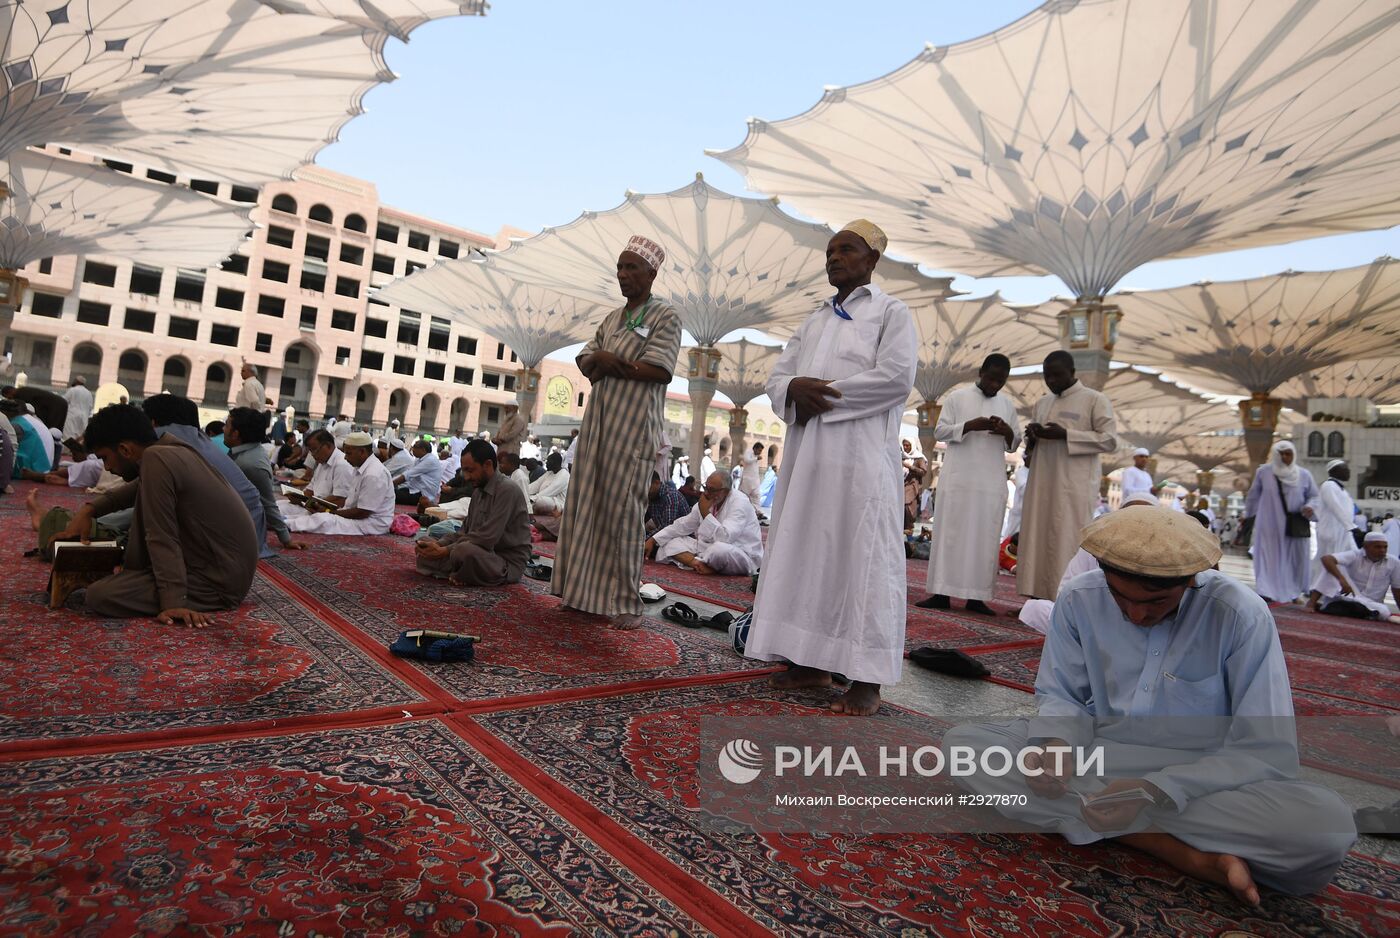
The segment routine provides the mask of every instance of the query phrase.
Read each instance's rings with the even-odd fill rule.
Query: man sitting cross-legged
[[[671,562],[689,568],[702,575],[752,575],[762,561],[763,545],[756,512],[749,498],[734,495],[731,489],[732,480],[728,472],[715,471],[707,479],[699,502],[689,513],[653,535],[646,542],[647,555],[654,551],[658,562]]]
[[[944,734],[944,748],[954,755],[963,746],[989,767],[1003,750],[1012,754],[1014,769],[995,776],[988,769],[962,780],[979,795],[1006,796],[1001,813],[1083,844],[1109,837],[1151,854],[1191,876],[1225,887],[1246,904],[1259,904],[1258,884],[1299,895],[1320,891],[1330,882],[1357,837],[1350,808],[1333,790],[1301,779],[1288,673],[1273,616],[1262,598],[1234,579],[1209,568],[1222,556],[1218,540],[1188,516],[1164,508],[1144,507],[1105,515],[1082,530],[1081,546],[1099,560],[1100,569],[1081,574],[1059,589],[1036,680],[1037,718],[957,727]],[[1080,747],[1088,765],[1099,752],[1097,771],[1075,777],[1079,756],[1056,759],[1060,747]]]
[[[201,627],[209,623],[208,611],[237,608],[251,587],[259,551],[254,525],[238,494],[193,448],[168,433],[157,439],[150,417],[132,405],[111,405],[96,413],[84,431],[87,443],[111,471],[129,483],[98,497],[77,513],[56,539],[71,540],[89,536],[92,518],[127,506],[133,510],[122,570],[91,585],[86,592],[86,609],[110,617],[155,616],[162,622]]]
[[[419,505],[423,499],[430,504],[436,504],[440,496],[442,484],[440,461],[433,453],[432,444],[421,438],[414,442],[411,449],[415,462],[393,477],[396,502],[402,505]]]
[[[456,586],[495,586],[519,581],[531,553],[530,522],[522,490],[498,471],[496,451],[486,440],[475,439],[468,442],[461,455],[462,473],[474,486],[470,508],[459,532],[438,538],[423,538],[415,544],[417,570],[425,575],[445,577]]]
[[[388,471],[380,461],[372,456],[373,442],[368,433],[358,431],[345,436],[342,456],[353,470],[353,484],[343,506],[333,511],[314,511],[288,515],[287,524],[290,531],[340,535],[380,535],[388,533],[394,515],[394,491]]]
[[[534,524],[541,533],[543,539],[549,541],[557,540],[570,476],[569,471],[564,468],[562,454],[555,452],[549,454],[545,461],[546,472],[530,484],[529,491]]]
[[[1387,538],[1381,531],[1372,531],[1365,535],[1362,548],[1322,555],[1319,559],[1326,574],[1319,574],[1313,586],[1309,608],[1326,614],[1357,618],[1377,619],[1400,623],[1400,616],[1393,615],[1386,603],[1386,594],[1389,590],[1400,604],[1400,559],[1387,555]]]

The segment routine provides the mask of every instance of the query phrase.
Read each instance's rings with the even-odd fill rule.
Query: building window
[[[283,375],[279,384],[279,389],[280,393],[283,398],[290,398],[295,396],[297,388],[297,381],[295,376],[287,375]]]
[[[1319,431],[1313,431],[1309,433],[1307,441],[1307,454],[1309,458],[1323,458],[1324,454],[1324,435]]]
[[[47,257],[40,260],[38,267],[39,274],[44,275],[52,274],[53,261],[53,257]]]
[[[225,259],[220,265],[221,270],[235,274],[246,275],[249,268],[249,262],[247,256],[235,254]]]
[[[365,219],[360,214],[350,214],[345,218],[344,227],[350,230],[363,233],[367,231],[367,225]]]
[[[132,270],[129,282],[129,293],[134,294],[153,296],[159,296],[162,282],[162,269],[135,265]]]
[[[146,173],[146,178],[155,181],[168,184],[174,184],[177,180],[176,175],[153,169],[148,169]]]
[[[360,360],[360,366],[361,370],[370,370],[383,371],[383,353],[365,349],[361,351]]]
[[[290,195],[283,193],[274,197],[271,204],[272,209],[282,212],[295,215],[298,207],[295,199]]]
[[[505,360],[506,346],[502,343],[498,343],[497,353],[496,356],[498,360]]]
[[[190,184],[190,188],[195,191],[210,195],[218,195],[218,183],[211,180],[195,179],[191,179]]]
[[[376,234],[376,239],[390,243],[397,243],[399,236],[399,227],[384,222],[380,222],[377,227]]]
[[[258,314],[262,315],[278,317],[283,317],[285,312],[285,301],[283,298],[266,295],[260,295],[257,310]]]
[[[487,423],[497,423],[500,419],[500,407],[492,406],[487,408]]]
[[[238,346],[240,327],[220,324],[211,325],[210,343],[225,346]]]
[[[130,173],[133,171],[133,164],[126,162],[118,161],[110,159],[102,159],[103,164],[109,168],[119,172]]]
[[[383,338],[387,337],[388,321],[367,317],[365,323],[365,336]]]
[[[389,274],[393,274],[395,270],[395,259],[391,256],[375,253],[372,260],[372,268],[375,272]]]
[[[489,389],[499,389],[501,376],[497,373],[486,371],[483,372],[483,386]]]
[[[170,337],[194,341],[198,339],[198,320],[177,316],[170,316],[167,332]]]
[[[360,290],[360,285],[359,281],[352,278],[341,277],[337,277],[335,291],[337,295],[354,298],[358,298]]]
[[[445,364],[441,362],[424,362],[424,379],[442,381],[445,377]]]
[[[430,244],[430,236],[425,233],[410,230],[408,234],[408,247],[415,250],[424,251],[428,251]]]
[[[584,407],[584,393],[580,392],[577,397],[577,406],[580,408]]]
[[[238,311],[243,309],[245,295],[243,291],[221,287],[217,289],[215,305],[221,308]]]
[[[449,350],[450,334],[450,326],[446,321],[433,317],[431,321],[428,339],[428,348],[440,351],[445,351]]]
[[[293,247],[295,234],[293,230],[283,227],[274,225],[270,225],[267,229],[266,239],[268,244],[288,248]]]
[[[454,369],[454,382],[465,385],[471,385],[474,377],[474,369],[457,365]]]
[[[111,306],[107,304],[83,300],[78,303],[77,320],[83,323],[101,325],[109,325]]]
[[[114,266],[92,261],[86,261],[81,282],[113,287],[115,286],[116,270]]]
[[[315,330],[318,316],[318,309],[314,306],[302,305],[300,313],[299,324],[301,328],[310,329]]]
[[[477,339],[464,336],[459,336],[457,342],[457,353],[467,355],[475,356],[477,353]]]
[[[203,275],[187,273],[182,271],[177,273],[174,291],[174,299],[202,304],[204,299],[205,279]]]
[[[460,247],[458,243],[444,239],[440,239],[437,252],[439,256],[454,259],[459,257]]]
[[[408,311],[403,311],[400,316],[396,339],[400,343],[418,345],[421,322],[419,314]]]
[[[270,260],[264,260],[262,268],[262,278],[266,280],[284,283],[289,282],[290,268],[289,264]]]
[[[365,251],[363,248],[342,243],[339,254],[339,258],[341,262],[355,265],[362,265],[364,261]]]
[[[235,185],[231,187],[230,196],[231,201],[243,203],[256,203],[258,199],[258,190],[252,187]]]
[[[329,224],[333,223],[333,215],[331,210],[324,204],[318,203],[312,206],[308,213],[308,217],[314,221]]]
[[[35,292],[32,297],[30,312],[34,315],[60,319],[65,299],[61,296]]]
[[[329,259],[330,253],[330,242],[328,238],[312,234],[308,234],[305,241],[304,250],[305,257],[313,257],[325,261]]]
[[[1343,434],[1338,431],[1334,431],[1328,434],[1327,441],[1327,456],[1330,458],[1341,458],[1345,456],[1345,439]]]
[[[339,366],[348,365],[351,355],[351,350],[346,347],[337,347],[335,355],[335,364]]]
[[[356,315],[354,312],[342,310],[332,310],[331,328],[347,331],[354,331],[356,326]]]
[[[324,293],[326,282],[326,276],[324,272],[315,271],[307,267],[302,270],[300,281],[300,286],[302,289],[320,293]]]
[[[504,378],[504,391],[513,392],[516,390],[516,375],[506,375]]]
[[[428,265],[410,260],[405,263],[405,276],[410,275],[419,270],[423,269]]]
[[[261,353],[270,353],[272,346],[272,338],[271,334],[258,332],[255,337],[255,351]]]
[[[415,359],[410,356],[401,356],[395,355],[393,361],[393,369],[394,373],[402,375],[411,376],[414,374]]]
[[[129,330],[147,333],[154,333],[156,316],[154,312],[128,308],[124,315],[124,328]]]

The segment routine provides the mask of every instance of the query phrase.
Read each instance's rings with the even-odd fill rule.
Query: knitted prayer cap
[[[654,270],[658,271],[665,258],[665,252],[658,243],[646,237],[639,235],[633,235],[627,243],[625,250],[636,254]]]
[[[1159,507],[1143,506],[1127,511],[1112,512],[1090,523],[1082,532],[1080,546],[1095,558],[1116,569],[1146,576],[1169,578],[1193,575],[1211,567],[1219,561],[1222,551],[1218,539],[1186,514]]]
[[[371,446],[373,441],[367,432],[360,431],[349,434],[344,438],[343,447],[367,447]]]
[[[883,231],[871,221],[864,219],[858,219],[849,223],[841,230],[852,232],[862,239],[870,248],[882,254],[884,253],[888,243],[887,237]]]

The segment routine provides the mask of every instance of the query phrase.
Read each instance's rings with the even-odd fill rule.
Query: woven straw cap
[[[1158,507],[1134,507],[1113,512],[1094,521],[1082,530],[1080,545],[1087,552],[1104,563],[1122,571],[1148,576],[1169,578],[1192,575],[1210,568],[1220,560],[1222,552],[1218,539],[1185,513]]]

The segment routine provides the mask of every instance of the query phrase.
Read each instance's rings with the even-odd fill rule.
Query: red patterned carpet
[[[1247,915],[1221,892],[1182,879],[1145,856],[1113,848],[1090,850],[1031,835],[861,837],[763,833],[706,813],[698,804],[696,719],[703,715],[775,714],[834,720],[821,707],[831,692],[777,695],[755,679],[764,669],[704,635],[657,621],[637,633],[613,633],[595,618],[568,612],[535,580],[499,590],[464,590],[416,575],[405,538],[315,538],[312,550],[265,561],[248,601],[204,632],[46,609],[43,564],[16,556],[32,542],[20,496],[0,498],[0,536],[11,546],[0,594],[0,779],[0,933],[29,935],[280,934],[957,935],[981,936],[1174,934],[1361,935],[1393,933],[1400,918],[1400,870],[1357,855],[1326,894],[1306,901],[1268,894],[1262,911]],[[911,641],[972,648],[1022,685],[1033,678],[1036,638],[1008,620],[910,609]],[[1365,632],[1320,632],[1304,621],[1294,646],[1316,664],[1315,683],[1340,680],[1359,698],[1385,695],[1382,656],[1366,663],[1379,674],[1356,681],[1352,655]],[[384,646],[401,630],[425,625],[482,635],[477,662],[423,666],[390,656]],[[751,601],[746,578],[718,581],[660,567],[677,595],[707,588],[739,608]],[[911,739],[933,739],[944,725],[918,714],[886,707],[881,721]],[[1316,713],[1379,712],[1383,707],[1300,690]],[[1359,733],[1331,756],[1357,767],[1382,740]],[[76,505],[83,496],[48,487],[45,501]]]

